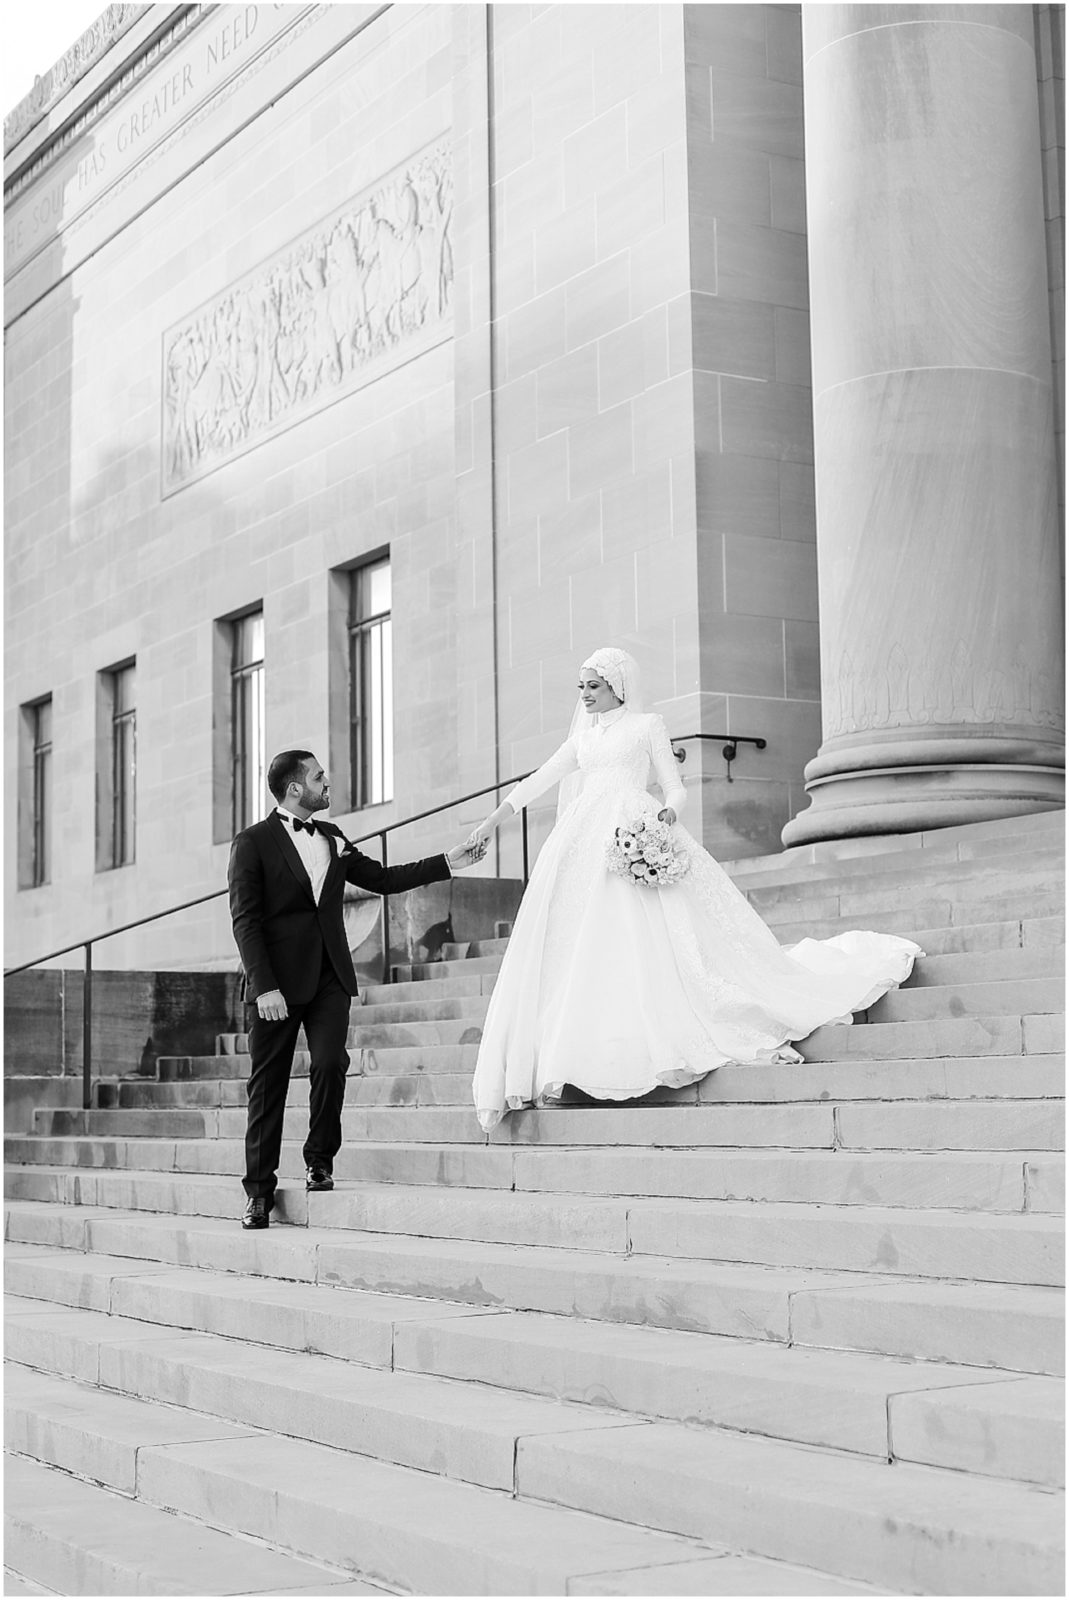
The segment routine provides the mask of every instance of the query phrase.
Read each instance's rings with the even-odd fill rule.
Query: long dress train
[[[921,948],[907,939],[870,932],[850,932],[784,949],[717,862],[677,823],[672,833],[689,858],[689,869],[679,881],[656,890],[633,884],[607,870],[605,850],[617,826],[662,809],[646,788],[652,773],[677,814],[685,797],[663,719],[624,708],[596,718],[507,797],[516,811],[576,769],[583,775],[579,794],[562,813],[541,851],[519,909],[486,1017],[472,1088],[479,1121],[488,1130],[510,1109],[556,1100],[568,1083],[599,1099],[619,1101],[641,1096],[659,1085],[682,1086],[726,1063],[797,1062],[803,1058],[789,1046],[826,1022],[846,1022],[908,976]]]

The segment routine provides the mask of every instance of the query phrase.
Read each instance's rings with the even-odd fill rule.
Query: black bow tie
[[[294,832],[306,831],[314,835],[318,831],[316,822],[310,819],[306,821],[294,816],[292,822]]]

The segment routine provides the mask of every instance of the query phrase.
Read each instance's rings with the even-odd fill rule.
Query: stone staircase
[[[730,870],[784,941],[859,925],[914,935],[927,951],[909,983],[847,1028],[820,1029],[803,1044],[803,1065],[721,1069],[698,1085],[611,1108],[583,1101],[517,1115],[483,1137],[470,1108],[470,1072],[503,941],[456,947],[368,992],[355,1016],[344,1137],[333,1194],[305,1194],[301,1161],[308,1077],[291,1084],[279,1212],[266,1233],[239,1230],[246,1040],[224,1036],[216,1056],[161,1059],[156,1080],[100,1081],[91,1112],[41,1098],[31,1129],[6,1138],[7,1593],[815,1594],[1062,1594],[1063,820],[1061,813],[752,861]]]

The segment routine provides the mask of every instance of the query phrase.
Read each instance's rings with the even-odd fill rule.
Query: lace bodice
[[[567,739],[541,767],[515,787],[506,798],[513,811],[519,811],[571,773],[582,772],[585,788],[592,784],[611,783],[614,787],[646,790],[652,778],[662,790],[665,803],[681,813],[686,797],[665,723],[658,714],[622,710],[598,718],[592,726]]]

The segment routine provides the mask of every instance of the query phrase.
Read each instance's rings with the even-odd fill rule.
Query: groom
[[[347,883],[385,895],[450,878],[453,866],[472,863],[482,852],[479,847],[458,846],[445,855],[387,868],[360,853],[332,822],[311,820],[330,805],[327,774],[310,751],[289,749],[272,759],[267,784],[278,805],[267,818],[240,832],[233,842],[228,873],[231,917],[244,972],[243,998],[252,1014],[249,1035],[251,1070],[248,1085],[244,1229],[266,1228],[274,1201],[287,1091],[298,1032],[303,1023],[310,1054],[310,1128],[303,1152],[308,1190],[333,1189],[332,1163],[342,1141],[341,1116],[349,1060],[346,1048],[350,1003],[358,988],[343,926],[343,890]]]

